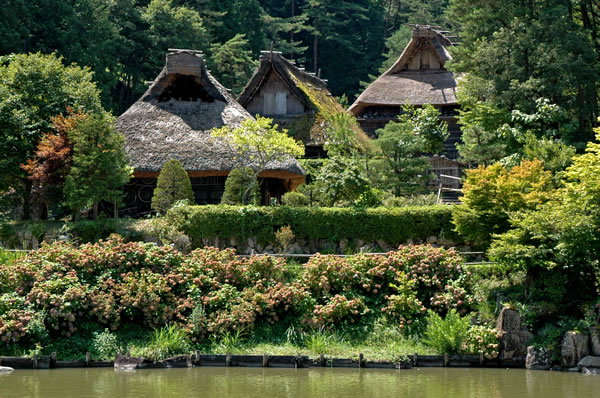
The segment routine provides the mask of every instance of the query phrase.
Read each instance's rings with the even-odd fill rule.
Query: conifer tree
[[[77,124],[76,128],[70,132],[69,139],[73,144],[73,155],[71,168],[67,177],[64,191],[66,199],[66,205],[74,211],[76,216],[81,209],[93,209],[94,220],[98,218],[99,205],[101,201],[107,201],[113,203],[115,207],[115,218],[118,214],[117,207],[123,195],[122,188],[129,180],[133,170],[128,164],[128,160],[124,148],[124,137],[114,128],[114,117],[107,113],[93,113]]]
[[[159,175],[156,188],[154,192],[151,205],[154,210],[161,214],[165,214],[178,200],[185,200],[194,201],[194,197],[189,177],[179,161],[175,159],[171,159],[165,163]]]
[[[248,169],[245,172],[240,169],[233,169],[228,176],[225,183],[225,190],[220,204],[235,205],[240,205],[244,204],[244,194],[249,185],[254,185],[254,189],[248,196],[248,203],[253,204],[260,204],[260,198],[258,185],[252,183],[252,171]]]

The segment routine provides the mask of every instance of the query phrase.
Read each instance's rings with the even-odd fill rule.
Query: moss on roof
[[[326,81],[297,67],[277,52],[264,52],[260,59],[261,63],[239,97],[239,101],[245,108],[260,90],[260,86],[269,72],[274,69],[291,91],[295,93],[314,114],[314,118],[311,123],[307,122],[306,117],[300,117],[287,128],[296,137],[300,138],[307,145],[322,145],[325,140],[325,135],[327,128],[327,119],[328,115],[346,111],[327,88]],[[370,147],[370,140],[356,123],[355,130],[361,142]]]

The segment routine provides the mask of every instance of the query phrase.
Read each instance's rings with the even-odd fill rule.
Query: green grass
[[[438,354],[435,350],[425,345],[416,338],[408,338],[395,326],[382,322],[377,322],[368,330],[330,331],[325,329],[308,332],[295,328],[286,329],[278,325],[259,327],[250,332],[243,331],[222,334],[205,340],[202,344],[192,344],[181,328],[173,325],[154,330],[149,330],[138,325],[129,324],[113,332],[95,323],[82,323],[75,335],[55,337],[45,342],[43,347],[32,348],[13,345],[0,345],[0,355],[9,356],[31,356],[34,349],[39,350],[44,356],[56,351],[59,359],[64,360],[76,359],[83,360],[87,351],[91,351],[93,360],[111,360],[118,353],[140,356],[154,360],[159,360],[178,355],[190,354],[197,350],[206,354],[263,355],[300,355],[317,358],[322,354],[330,358],[348,358],[357,359],[361,352],[368,361],[399,361],[416,352],[421,355]]]
[[[222,340],[214,340],[211,344],[200,347],[201,351],[208,354],[238,354],[259,355],[263,354],[276,355],[304,355],[313,358],[317,358],[322,354],[328,357],[357,359],[362,352],[366,360],[375,361],[399,361],[416,352],[422,355],[437,354],[435,350],[414,339],[406,338],[399,329],[389,325],[377,323],[371,331],[367,331],[362,334],[355,331],[351,334],[320,329],[309,333],[291,332],[289,328],[286,333],[268,334],[259,330],[258,333],[240,336],[234,340],[229,336]]]
[[[27,255],[27,251],[10,251],[0,248],[0,264],[5,264],[12,265],[17,259],[25,257]]]
[[[173,324],[159,329],[155,329],[152,333],[148,342],[143,346],[138,346],[134,345],[130,349],[131,354],[136,357],[144,357],[153,360],[160,360],[179,355],[189,354],[193,351],[185,331],[177,325]]]

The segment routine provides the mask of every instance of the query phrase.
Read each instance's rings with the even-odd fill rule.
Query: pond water
[[[337,369],[324,368],[304,369],[246,368],[200,368],[126,371],[116,371],[112,369],[93,369],[17,370],[9,375],[0,376],[0,398],[25,397],[55,398],[96,397],[183,397],[252,398],[307,397],[311,398],[330,397],[371,397],[468,398],[472,397],[519,398],[597,397],[600,390],[600,376],[588,376],[558,372],[493,369],[451,369],[445,368],[401,370]]]

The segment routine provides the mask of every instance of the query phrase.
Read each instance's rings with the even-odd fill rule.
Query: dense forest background
[[[329,80],[329,85],[334,95],[346,94],[351,100],[359,92],[361,80],[369,80],[369,74],[376,74],[388,51],[384,42],[400,30],[394,39],[395,49],[406,44],[410,36],[409,23],[428,23],[444,26],[448,0],[403,1],[391,0],[119,0],[5,0],[0,11],[0,55],[25,52],[55,52],[67,61],[90,67],[94,71],[96,83],[102,92],[103,105],[117,114],[122,113],[144,90],[144,81],[153,79],[163,66],[167,48],[190,48],[203,50],[207,56],[212,72],[228,87],[238,91],[244,86],[253,69],[261,50],[273,49],[283,51],[285,56],[296,61],[310,71],[321,69],[321,76]]]
[[[329,80],[330,90],[337,96],[346,95],[350,103],[366,84],[388,67],[400,54],[410,37],[410,24],[432,24],[450,32],[461,45],[453,49],[454,61],[450,68],[464,75],[459,102],[470,115],[461,119],[464,127],[477,127],[478,131],[471,129],[476,146],[494,147],[499,127],[514,121],[514,110],[520,111],[528,123],[576,145],[581,149],[593,136],[592,130],[598,114],[598,76],[600,0],[507,0],[499,2],[475,0],[102,0],[5,0],[0,11],[0,55],[27,52],[57,53],[66,62],[90,67],[102,95],[102,105],[118,116],[144,92],[145,81],[153,79],[161,70],[167,48],[190,48],[203,50],[213,74],[235,94],[239,93],[252,73],[261,50],[271,49],[282,51],[286,57]],[[539,101],[558,106],[561,112],[545,115]],[[511,153],[511,143],[503,138],[504,153]],[[475,154],[472,160],[481,163],[481,156]]]

